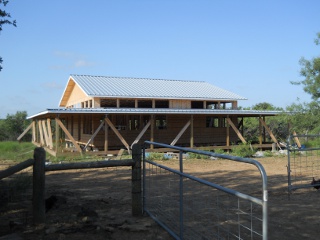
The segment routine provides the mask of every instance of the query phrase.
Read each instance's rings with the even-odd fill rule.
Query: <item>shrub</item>
[[[236,146],[232,149],[232,155],[240,157],[250,157],[256,152],[252,147],[250,143],[242,143]]]
[[[146,155],[146,159],[151,161],[156,160],[166,160],[170,159],[166,154],[154,152],[152,152],[147,154]]]

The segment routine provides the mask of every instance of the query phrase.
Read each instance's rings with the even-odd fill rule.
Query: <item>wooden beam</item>
[[[41,125],[42,120],[39,120],[38,122],[38,126],[40,137],[40,142],[41,146],[45,145],[44,142],[42,128],[42,123]]]
[[[105,120],[106,124],[107,123],[117,136],[127,149],[130,153],[130,148],[128,144],[117,129],[115,127],[108,117],[106,117]]]
[[[262,144],[263,140],[262,142],[262,125],[260,120],[259,123],[259,144]]]
[[[191,124],[190,129],[190,147],[193,148],[194,146],[194,121],[193,121],[194,119],[192,114],[190,120],[190,126]]]
[[[20,141],[23,136],[32,128],[33,124],[33,121],[24,131],[17,139],[17,141]]]
[[[270,136],[273,141],[278,144],[278,142],[276,138],[275,137],[272,132],[260,116],[259,119],[259,120],[264,127],[266,129]]]
[[[102,121],[99,126],[91,137],[88,141],[83,149],[84,152],[88,146],[96,136],[105,123],[106,122]]]
[[[56,164],[46,165],[45,167],[45,171],[58,171],[62,170],[81,169],[100,168],[110,167],[125,166],[132,166],[136,163],[131,159],[126,159],[128,160],[120,160],[122,161],[116,160],[101,161],[87,162],[65,163],[61,164]]]
[[[53,149],[53,141],[52,134],[51,123],[51,119],[49,118],[48,117],[47,122],[48,133],[49,141],[49,148],[52,149]]]
[[[57,118],[55,119],[58,124],[65,133],[67,136],[71,141],[74,145],[76,149],[77,149],[80,154],[82,154],[82,151],[80,147],[77,143],[73,137],[66,128],[63,124],[59,118]]]
[[[32,121],[32,141],[35,142],[36,140],[36,122],[34,121]]]
[[[170,145],[174,146],[178,140],[179,140],[182,135],[190,125],[191,122],[190,119],[180,131],[173,141],[172,141]]]
[[[41,123],[43,131],[45,143],[45,147],[46,145],[48,148],[49,144],[49,139],[47,130],[46,125],[46,124],[45,120],[41,120]]]
[[[227,121],[228,123],[233,129],[236,133],[239,138],[242,142],[243,143],[247,143],[245,139],[243,137],[240,132],[236,127],[230,118],[228,116]]]
[[[108,136],[109,128],[107,124],[105,124],[105,132],[104,147],[104,151],[107,152],[108,150]]]
[[[294,140],[299,148],[301,148],[301,144],[298,137],[295,135],[297,135],[295,131],[293,132]]]
[[[56,122],[57,117],[55,120],[55,137],[56,153],[60,152],[59,151],[60,147],[59,141],[60,135],[59,125],[57,121]]]
[[[7,177],[12,176],[10,175],[14,174],[31,166],[34,164],[34,159],[29,159],[27,160],[22,162],[18,164],[1,171],[0,172],[0,180]]]
[[[151,123],[150,119],[147,124],[146,124],[142,130],[136,138],[131,145],[131,150],[133,146],[133,145],[139,142],[139,141],[144,134],[147,130],[151,124]]]
[[[230,146],[230,125],[227,120],[226,136],[226,146]]]
[[[153,142],[154,142],[154,133],[155,123],[155,119],[154,115],[151,115],[151,120],[150,118],[151,123],[150,134],[150,141]],[[150,145],[150,149],[154,149],[154,145],[152,145],[154,144]]]

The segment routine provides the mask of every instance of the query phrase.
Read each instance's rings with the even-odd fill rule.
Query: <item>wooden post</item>
[[[141,156],[142,158],[141,149],[141,145],[137,144],[134,144],[132,150],[132,157],[135,163],[132,167],[132,215],[135,216],[142,216],[143,213],[142,208],[142,193],[141,189],[142,185],[141,178]]]
[[[33,177],[33,220],[34,224],[38,224],[45,223],[45,163],[46,153],[44,149],[44,148],[39,147],[34,149],[34,155]]]
[[[59,140],[60,136],[59,132],[60,132],[59,124],[58,123],[57,118],[55,118],[55,150],[57,154],[59,153],[60,149],[60,142]]]
[[[230,144],[230,126],[227,120],[226,125],[227,123],[226,130],[226,146],[228,146],[229,148]]]
[[[105,137],[104,146],[104,150],[106,153],[109,149],[108,132],[109,134],[109,126],[105,121]]]
[[[155,123],[155,119],[154,115],[151,115],[151,120],[150,118],[151,122],[150,135],[150,141],[153,142],[154,140],[154,133]],[[152,143],[150,146],[151,149],[154,149],[154,145]]]
[[[194,146],[194,119],[193,115],[191,115],[190,122],[191,122],[190,131],[190,147],[193,148]]]

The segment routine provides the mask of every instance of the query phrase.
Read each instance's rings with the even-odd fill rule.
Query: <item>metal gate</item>
[[[143,210],[172,235],[176,239],[260,239],[267,240],[268,227],[267,210],[268,197],[267,190],[267,178],[266,173],[262,165],[253,159],[236,157],[227,155],[217,154],[211,152],[196,150],[168,145],[154,142],[146,141],[143,150]],[[226,159],[233,161],[247,163],[256,166],[261,175],[262,185],[262,198],[260,199],[190,175],[183,172],[183,154],[189,152]],[[179,170],[175,170],[146,159],[146,147],[152,144],[158,147],[169,148],[179,152]]]

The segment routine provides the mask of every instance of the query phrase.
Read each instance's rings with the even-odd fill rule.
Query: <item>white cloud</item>
[[[50,69],[55,70],[68,70],[76,68],[90,67],[95,65],[95,63],[93,62],[88,61],[85,56],[71,52],[56,51],[52,53],[56,58],[60,59],[61,64],[52,65],[51,64]]]

